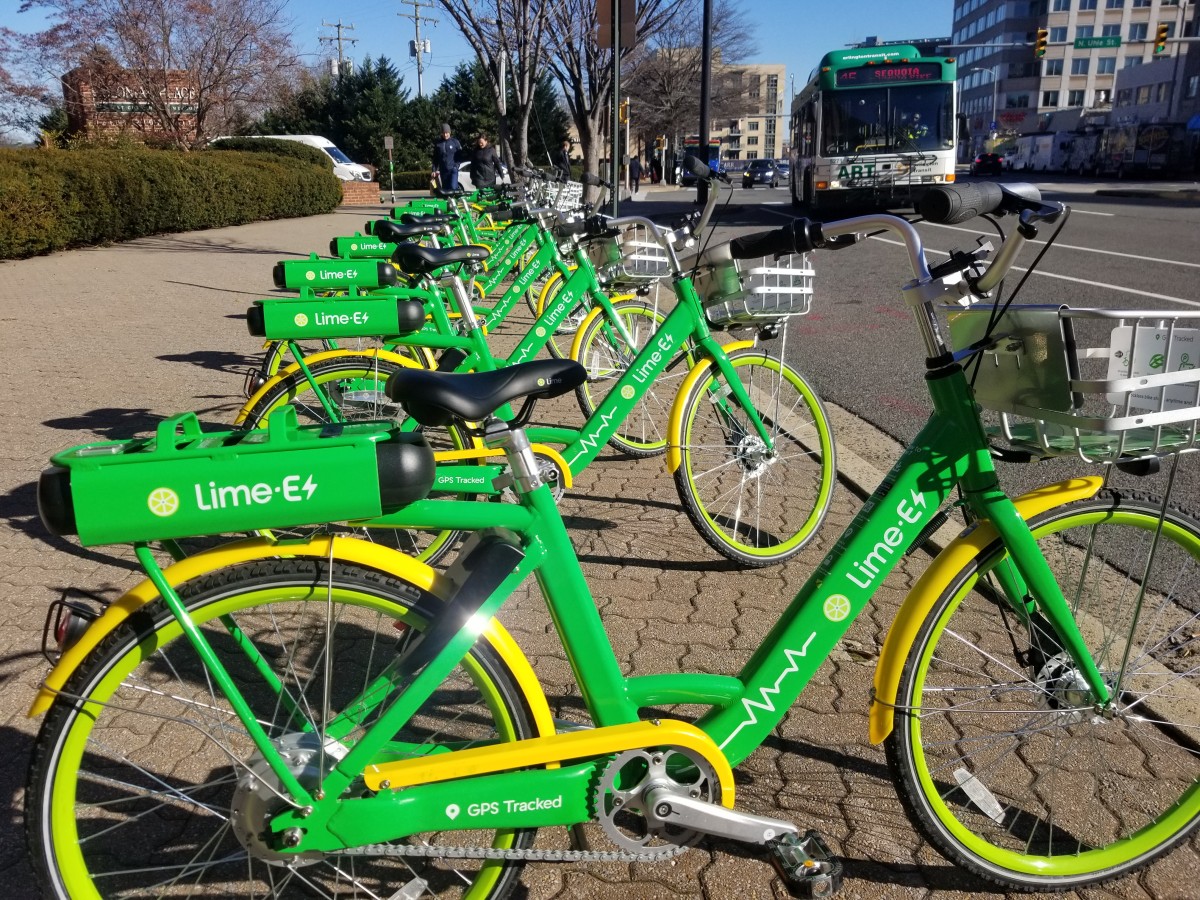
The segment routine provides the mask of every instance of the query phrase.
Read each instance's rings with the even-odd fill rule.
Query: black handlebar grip
[[[709,179],[712,175],[711,169],[698,158],[691,155],[686,155],[683,161],[683,168],[689,173],[700,179]]]
[[[743,236],[729,242],[730,255],[735,259],[751,259],[766,256],[808,252],[820,246],[823,242],[819,226],[804,218],[798,218],[779,229]]]
[[[941,224],[954,224],[963,222],[975,217],[997,211],[1005,198],[1000,186],[989,181],[968,184],[941,185],[928,189],[918,202],[917,211],[928,221]]]

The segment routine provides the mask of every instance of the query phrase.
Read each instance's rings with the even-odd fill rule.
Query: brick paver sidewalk
[[[207,423],[229,424],[241,403],[242,373],[259,349],[241,321],[248,304],[270,286],[270,268],[277,259],[325,249],[332,236],[360,230],[369,211],[343,210],[328,216],[155,238],[0,265],[5,343],[3,367],[7,389],[0,396],[3,519],[0,523],[0,664],[6,688],[0,696],[0,777],[11,811],[0,826],[0,878],[7,900],[36,896],[23,849],[21,794],[35,722],[24,713],[47,666],[37,651],[47,602],[73,586],[115,597],[138,579],[123,548],[86,549],[48,536],[37,519],[34,484],[50,453],[86,440],[122,438],[150,430],[161,418],[182,410],[196,409]],[[582,475],[563,505],[608,631],[629,671],[643,673],[683,668],[735,673],[858,505],[848,491],[841,489],[819,543],[785,566],[750,572],[729,568],[691,529],[660,460],[633,461],[608,453]],[[846,897],[968,897],[987,889],[949,864],[917,838],[899,806],[881,750],[867,743],[867,697],[881,628],[926,560],[914,555],[888,583],[877,606],[858,623],[769,742],[738,770],[741,806],[819,828],[846,861]],[[523,878],[530,898],[772,897],[785,895],[769,866],[743,847],[712,841],[666,865],[531,865]],[[530,654],[551,698],[565,718],[578,717],[581,705],[564,656],[547,631],[541,601],[531,597],[506,608],[504,620]],[[1190,847],[1136,879],[1087,897],[1196,897],[1197,854]],[[580,418],[572,398],[562,398],[539,416],[574,424]],[[544,845],[565,845],[563,833],[546,832]]]

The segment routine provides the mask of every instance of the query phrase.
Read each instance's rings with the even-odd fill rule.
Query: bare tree
[[[298,64],[284,12],[287,0],[25,0],[20,11],[41,10],[52,22],[46,31],[12,40],[10,48],[25,54],[27,69],[36,70],[42,79],[60,76],[82,65],[96,69],[87,75],[105,80],[105,87],[120,86],[123,97],[154,130],[182,148],[193,145],[224,129],[229,120],[260,104],[271,83]]]
[[[551,4],[537,0],[438,0],[475,52],[487,75],[498,109],[498,145],[503,156],[516,165],[524,164],[527,157],[529,121],[534,107],[534,97],[543,60],[547,18]],[[512,105],[508,103],[510,86]]]
[[[596,0],[560,0],[551,8],[547,39],[547,45],[552,55],[550,65],[563,90],[565,99],[578,132],[586,171],[597,174],[601,147],[609,124],[612,93],[612,51],[599,49],[597,42]],[[643,0],[638,5],[636,35],[639,46],[647,41],[693,0]],[[632,62],[643,50],[622,50],[622,64]]]
[[[685,7],[657,30],[642,53],[632,60],[628,76],[623,79],[625,93],[633,97],[638,114],[633,121],[642,136],[665,134],[673,138],[695,132],[699,123],[699,110],[701,66],[701,12],[696,3]],[[753,33],[735,0],[717,0],[713,13],[713,74],[711,87],[710,112],[713,120],[737,118],[744,113],[748,91],[737,65],[753,50]]]

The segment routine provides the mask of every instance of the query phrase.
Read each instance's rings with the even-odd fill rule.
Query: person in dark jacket
[[[638,193],[639,189],[642,172],[641,162],[639,156],[633,156],[629,159],[628,170],[631,186],[631,193]]]
[[[451,129],[449,124],[442,124],[442,138],[434,143],[432,157],[432,170],[434,175],[438,180],[439,186],[444,190],[458,190],[458,166],[459,156],[462,152],[462,146],[458,140],[451,136]]]
[[[563,176],[565,180],[570,180],[572,173],[571,167],[570,152],[571,143],[570,140],[564,140],[561,149],[555,162],[555,167]]]
[[[467,160],[470,164],[469,171],[474,188],[494,187],[497,182],[498,175],[504,174],[505,168],[495,148],[490,145],[486,134],[480,133],[475,148],[460,151],[458,155],[460,160]]]

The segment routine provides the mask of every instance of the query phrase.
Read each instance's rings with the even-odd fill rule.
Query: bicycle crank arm
[[[799,831],[796,825],[784,820],[756,815],[722,807],[701,799],[682,794],[672,787],[649,787],[645,795],[644,810],[647,821],[653,831],[669,826],[702,833],[740,842],[763,844],[786,835],[797,835]]]

